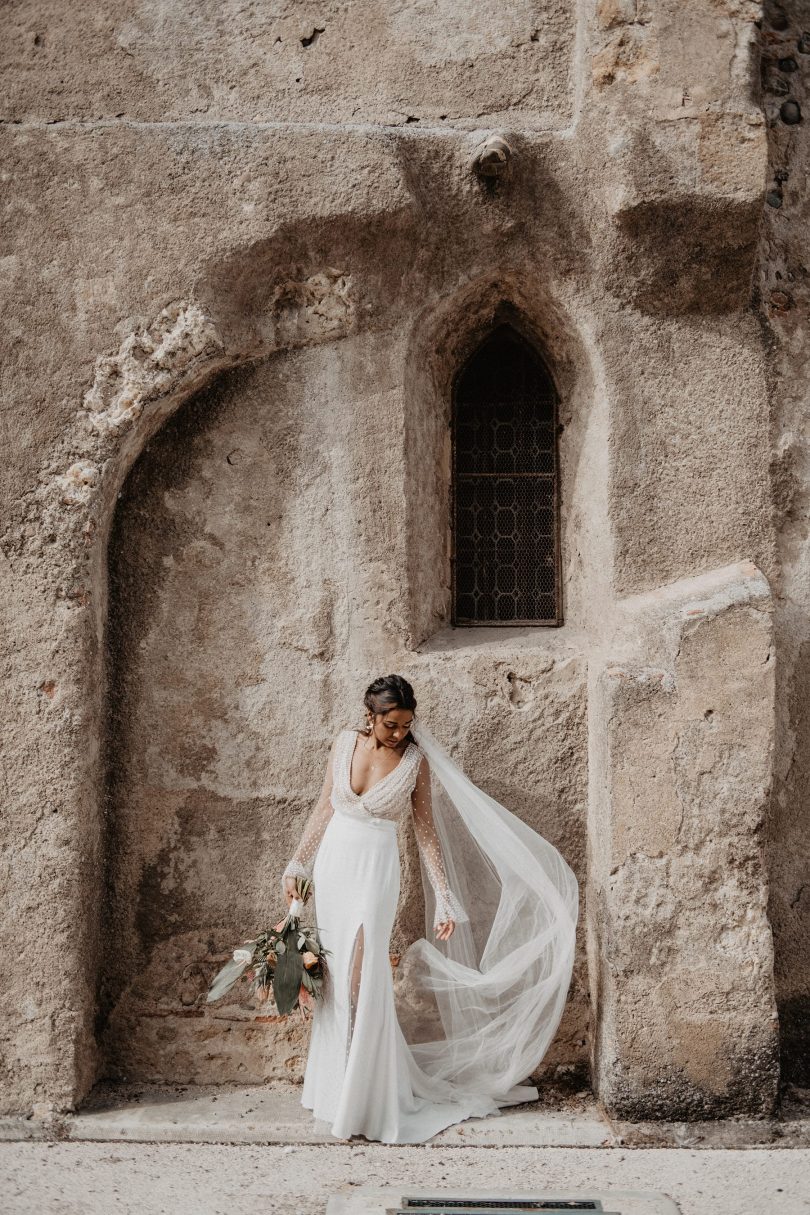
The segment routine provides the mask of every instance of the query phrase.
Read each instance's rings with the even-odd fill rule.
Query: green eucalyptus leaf
[[[206,1002],[210,1003],[219,998],[229,990],[251,963],[247,961],[236,961],[232,959],[219,970],[206,997]]]
[[[287,949],[279,956],[273,981],[273,988],[276,1004],[280,1015],[285,1015],[293,1011],[297,1003],[304,968],[301,954],[296,949]]]

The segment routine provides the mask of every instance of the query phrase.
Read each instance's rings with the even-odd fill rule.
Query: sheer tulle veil
[[[463,908],[449,941],[436,941],[433,934],[434,894],[423,861],[420,867],[425,898],[426,936],[411,943],[402,958],[403,988],[420,1009],[417,1018],[403,1018],[403,1031],[414,1060],[423,1071],[462,1096],[480,1098],[480,1113],[497,1112],[497,1107],[537,1099],[539,1090],[526,1082],[545,1055],[560,1022],[572,974],[579,903],[577,878],[557,849],[468,778],[422,721],[414,716],[411,732],[430,764],[433,813],[449,885]]]

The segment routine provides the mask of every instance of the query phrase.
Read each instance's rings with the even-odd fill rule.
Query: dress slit
[[[364,926],[361,922],[355,935],[348,974],[348,1025],[346,1047],[346,1054],[347,1062],[351,1047],[356,1019],[362,975],[365,942],[364,933]]]

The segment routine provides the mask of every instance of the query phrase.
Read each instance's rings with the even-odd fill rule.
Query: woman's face
[[[391,709],[374,715],[373,731],[380,742],[384,745],[394,748],[401,744],[407,735],[415,716],[412,711],[405,709]]]

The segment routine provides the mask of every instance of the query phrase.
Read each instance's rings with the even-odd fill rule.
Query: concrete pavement
[[[788,1103],[778,1120],[737,1120],[708,1124],[619,1124],[611,1122],[588,1097],[571,1098],[556,1110],[529,1105],[490,1119],[465,1121],[423,1145],[404,1147],[335,1139],[301,1107],[299,1088],[146,1088],[139,1086],[98,1087],[82,1111],[68,1116],[40,1108],[31,1119],[0,1120],[0,1209],[4,1215],[230,1215],[261,1210],[286,1215],[324,1215],[329,1198],[364,1187],[472,1187],[516,1194],[541,1191],[661,1191],[679,1205],[682,1215],[810,1215],[810,1125],[803,1102]]]

